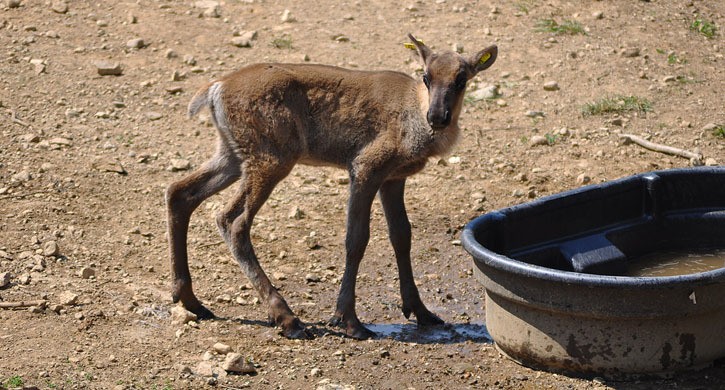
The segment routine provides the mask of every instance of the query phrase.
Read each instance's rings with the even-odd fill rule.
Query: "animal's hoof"
[[[430,326],[441,325],[445,323],[441,318],[429,311],[425,309],[425,311],[420,313],[416,313],[417,322],[419,326]]]
[[[376,334],[364,326],[358,321],[344,321],[341,316],[333,316],[328,322],[329,325],[338,327],[343,329],[345,335],[354,339],[360,340],[364,340],[374,338]]]
[[[282,332],[283,336],[289,339],[311,339],[312,337],[302,322],[298,319],[294,317],[294,320],[287,324],[282,324]]]
[[[213,319],[216,317],[213,312],[212,312],[204,306],[203,305],[199,305],[199,306],[192,309],[193,308],[186,308],[190,311],[195,314],[196,314],[198,320],[204,320]]]

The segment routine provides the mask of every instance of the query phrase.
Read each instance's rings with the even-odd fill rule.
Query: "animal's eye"
[[[427,88],[431,87],[430,86],[430,78],[428,74],[424,74],[423,77],[423,81]]]

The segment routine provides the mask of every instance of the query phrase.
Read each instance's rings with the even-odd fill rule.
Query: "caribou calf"
[[[410,255],[411,229],[404,204],[404,185],[407,177],[423,169],[429,157],[447,153],[459,135],[458,119],[467,82],[479,72],[491,66],[497,58],[497,46],[491,46],[467,58],[453,52],[434,52],[409,34],[424,67],[422,81],[394,71],[356,71],[323,65],[270,63],[249,65],[201,88],[192,99],[188,109],[191,118],[206,106],[219,133],[216,154],[190,175],[170,185],[166,191],[173,299],[203,319],[214,316],[193,293],[187,253],[187,232],[191,214],[202,201],[239,180],[239,187],[231,202],[220,212],[216,220],[220,232],[235,258],[268,308],[269,319],[289,338],[307,338],[308,333],[261,268],[250,240],[253,219],[278,182],[287,176],[295,164],[327,165],[347,169],[350,179],[347,221],[345,266],[335,312],[330,323],[341,327],[346,335],[360,340],[375,335],[359,321],[355,308],[356,276],[369,239],[369,220],[374,196],[379,193],[398,267],[403,313],[407,319],[413,312],[419,325],[442,324],[442,320],[426,308],[421,299],[413,278]]]

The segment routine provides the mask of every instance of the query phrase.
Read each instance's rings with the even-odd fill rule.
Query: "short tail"
[[[210,107],[209,92],[210,88],[214,85],[214,83],[210,83],[199,89],[193,97],[188,107],[188,114],[191,119],[200,112],[203,107]]]
[[[193,97],[188,107],[188,114],[190,118],[196,116],[203,107],[208,107],[210,110],[212,121],[216,127],[226,133],[229,131],[229,127],[223,102],[223,84],[220,80],[209,84],[201,88]]]

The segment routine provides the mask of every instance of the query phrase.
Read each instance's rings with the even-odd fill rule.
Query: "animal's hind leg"
[[[220,140],[216,155],[193,173],[181,180],[173,183],[168,187],[166,193],[168,235],[171,266],[172,288],[172,297],[174,302],[181,301],[184,307],[194,313],[200,318],[213,318],[213,313],[203,306],[193,293],[191,278],[188,265],[187,240],[188,228],[191,214],[205,199],[227,187],[239,178],[239,161],[224,142]]]
[[[270,321],[281,328],[284,335],[289,338],[308,338],[304,326],[291,310],[286,302],[274,287],[260,265],[250,238],[250,232],[254,217],[266,200],[278,182],[282,180],[290,171],[295,163],[282,161],[277,156],[256,156],[245,161],[242,168],[241,186],[235,198],[217,218],[217,223],[222,234],[243,271],[250,280],[262,300],[268,304],[269,316]]]
[[[399,273],[400,287],[404,316],[408,318],[412,312],[415,316],[419,325],[435,325],[444,323],[441,319],[426,308],[421,299],[413,277],[410,254],[411,244],[411,228],[404,204],[404,192],[405,180],[388,181],[382,185],[379,193],[388,225],[390,240],[394,249]]]

